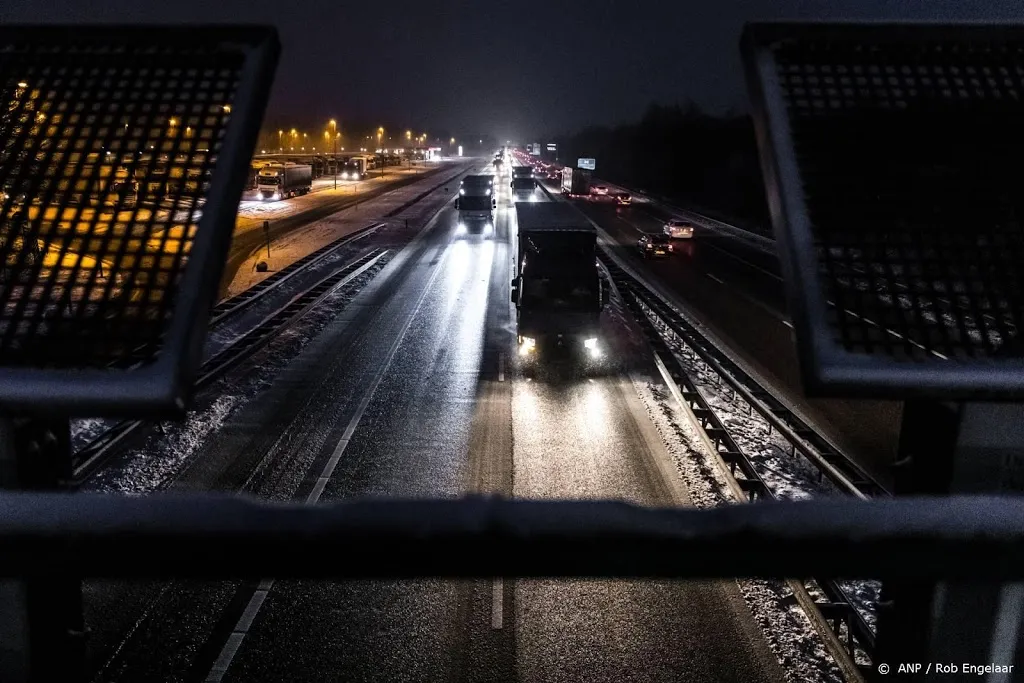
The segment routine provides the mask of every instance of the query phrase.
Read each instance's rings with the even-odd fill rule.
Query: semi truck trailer
[[[257,177],[257,188],[260,195],[263,199],[283,199],[308,193],[312,187],[312,167],[307,164],[287,163],[283,164],[271,164],[261,168]]]
[[[600,314],[608,300],[609,289],[598,268],[596,256],[596,230],[572,205],[558,202],[519,202],[515,204],[518,227],[516,238],[516,276],[512,281],[512,301],[515,305],[519,354],[526,361],[552,357],[567,352],[597,359],[603,354],[599,331]]]
[[[563,195],[572,196],[586,196],[590,194],[590,174],[585,170],[567,167],[562,170],[562,176],[561,191]]]

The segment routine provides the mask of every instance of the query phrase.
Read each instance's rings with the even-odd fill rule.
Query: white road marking
[[[783,319],[781,321],[783,325],[784,325],[791,329],[795,329],[793,325],[790,321]]]
[[[499,353],[498,364],[498,382],[504,382],[505,376],[505,358],[504,353]]]
[[[717,277],[713,274],[707,272],[707,276],[711,279],[719,283],[724,285],[726,283],[725,282]]]
[[[491,623],[492,629],[503,629],[503,603],[504,599],[503,590],[503,578],[495,578],[492,584],[492,616]]]
[[[1000,592],[996,624],[992,638],[992,643],[990,657],[990,662],[1000,662],[1005,653],[1012,653],[1018,640],[1019,627],[1024,606],[1024,584],[1018,583],[1012,583],[1004,586]],[[985,683],[1009,683],[1011,676],[1007,673],[990,673]]]
[[[851,316],[861,320],[899,339],[903,340],[920,349],[928,352],[934,356],[943,360],[949,360],[947,356],[937,351],[930,349],[911,339],[907,338],[903,335],[872,320],[856,313],[848,309],[844,308],[842,310]],[[828,299],[827,304],[836,308],[840,308],[832,301]]]
[[[362,399],[306,501],[307,506],[317,503],[327,483],[332,475],[374,394],[391,364],[413,320],[418,315],[423,303],[450,251],[446,249],[441,259],[434,269],[420,295],[416,305],[390,348],[387,356]],[[206,678],[206,683],[220,683],[225,675],[275,581],[272,577],[262,580],[233,629]]]

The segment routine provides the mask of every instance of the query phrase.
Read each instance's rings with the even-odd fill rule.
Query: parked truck
[[[280,164],[270,164],[260,169],[257,179],[257,188],[260,195],[263,199],[283,199],[308,193],[312,187],[312,167],[307,164],[289,163]]]
[[[455,207],[458,211],[460,222],[471,221],[491,221],[493,217],[493,212],[496,207],[496,201],[494,193],[494,178],[490,175],[468,175],[460,182],[459,193],[455,201]]]
[[[344,180],[362,180],[366,178],[368,167],[368,158],[364,156],[353,156],[345,159],[340,169],[340,177]]]
[[[516,276],[512,281],[512,301],[515,305],[520,356],[527,360],[554,356],[560,351],[582,354],[590,358],[601,357],[599,326],[600,314],[608,298],[608,288],[598,269],[596,255],[596,230],[572,205],[559,202],[519,202],[515,204],[517,217]]]
[[[570,196],[588,196],[590,193],[590,181],[591,177],[588,171],[581,169],[567,167],[562,169],[562,176],[561,191],[563,195]]]

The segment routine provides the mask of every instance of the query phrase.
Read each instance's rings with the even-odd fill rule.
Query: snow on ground
[[[839,669],[785,582],[774,580],[736,580],[753,616],[760,626],[770,647],[780,663],[789,683],[841,683],[843,679]],[[729,496],[725,477],[711,454],[706,452],[694,424],[689,419],[660,379],[634,374],[633,384],[653,423],[659,432],[696,507],[707,508],[736,503]]]
[[[784,581],[736,580],[752,616],[760,626],[771,649],[781,664],[790,683],[839,683],[843,680],[840,671],[807,617],[797,605],[790,589]],[[710,508],[735,503],[724,473],[712,453],[706,450],[697,427],[655,371],[635,369],[629,373],[635,390],[648,415],[658,432],[695,507]],[[623,310],[620,297],[615,296],[605,313],[627,331],[622,343],[633,348],[625,350],[630,357],[642,357],[643,339],[630,315]]]
[[[399,179],[424,174],[428,170],[418,167],[411,169],[388,168],[383,179],[375,175],[361,181],[339,181],[335,190],[332,181],[314,187],[313,193],[285,200],[267,201],[259,199],[251,192],[246,192],[240,202],[236,224],[236,233],[262,227],[262,221],[287,217],[306,210],[323,202],[325,198],[363,194]]]
[[[246,398],[244,394],[220,394],[206,410],[189,414],[183,424],[175,424],[169,428],[163,425],[165,433],[158,447],[149,446],[131,451],[118,467],[103,471],[95,480],[82,489],[108,493],[142,494],[163,488],[180,469],[181,465],[199,448],[207,436],[218,429],[235,408],[243,404]]]
[[[668,341],[669,346],[687,374],[762,478],[778,499],[799,500],[815,497],[844,495],[828,480],[820,476],[817,468],[798,453],[790,456],[790,444],[775,430],[769,431],[769,423],[742,400],[678,338],[672,336]],[[880,588],[880,582],[868,580],[854,580],[841,583],[853,606],[873,630],[875,622],[875,608]]]
[[[77,447],[96,437],[114,423],[107,420],[90,418],[88,419],[72,420],[71,425],[71,433],[73,446]]]
[[[752,614],[761,627],[769,646],[782,665],[788,680],[794,683],[839,683],[843,676],[820,636],[800,606],[787,582],[778,580],[736,580]],[[699,426],[693,422],[658,374],[635,370],[630,373],[633,385],[652,422],[659,433],[695,507],[706,508],[735,503],[721,466],[700,437]],[[816,472],[806,463],[796,466],[784,443],[768,437],[766,423],[759,425],[752,421],[741,401],[729,398],[730,392],[719,388],[709,370],[689,361],[684,363],[698,387],[744,451],[753,458],[769,485],[777,485],[795,499],[806,498],[823,488],[816,480]],[[878,583],[865,581],[854,581],[843,584],[861,612],[872,612]],[[631,331],[627,337],[634,346],[640,343],[641,336],[631,318],[622,308],[620,298],[615,296],[607,313]],[[809,474],[812,481],[804,483],[800,476]]]
[[[209,393],[216,397],[188,415],[184,423],[162,423],[163,434],[155,433],[149,436],[142,445],[127,452],[85,485],[82,490],[86,491],[138,495],[161,490],[170,485],[202,445],[207,436],[219,429],[232,414],[271,386],[274,376],[283,368],[344,309],[393,256],[393,251],[383,257],[375,266],[342,288],[335,290],[297,324],[276,337],[261,354],[258,366],[239,383],[229,376],[217,382]]]
[[[336,240],[352,233],[361,228],[381,221],[372,219],[367,212],[357,212],[347,209],[311,223],[271,242],[269,258],[265,247],[259,250],[243,264],[228,287],[227,296],[235,296],[298,260]],[[258,272],[255,265],[262,261],[268,264],[268,271]]]
[[[818,470],[799,453],[791,456],[789,442],[775,430],[769,431],[769,423],[734,393],[724,381],[720,381],[717,374],[690,351],[681,340],[673,336],[668,344],[688,376],[744,452],[778,499],[799,500],[817,496],[841,494],[831,482],[823,478],[819,481]]]

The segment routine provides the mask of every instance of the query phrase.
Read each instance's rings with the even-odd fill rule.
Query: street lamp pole
[[[334,147],[333,152],[334,172],[334,189],[337,189],[338,168],[337,161],[337,146],[336,123],[335,119],[331,119],[329,123],[331,130],[331,136],[333,140]]]
[[[381,174],[380,176],[382,180],[384,176],[384,157],[382,145],[382,139],[384,132],[383,127],[379,127],[377,132],[378,138],[378,146],[380,157],[380,166]]]

